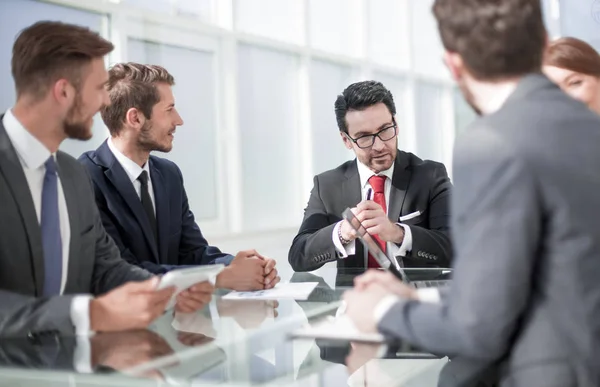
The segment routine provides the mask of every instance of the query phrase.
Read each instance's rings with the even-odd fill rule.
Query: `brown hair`
[[[129,62],[131,63],[121,63],[114,66],[109,70],[108,90],[110,98],[111,104],[102,108],[101,113],[104,122],[113,136],[117,135],[120,132],[128,110],[132,108],[135,108],[142,112],[147,119],[151,119],[152,107],[161,100],[155,83],[165,83],[172,86],[175,82],[173,77],[167,70],[160,66],[154,65],[147,65]]]
[[[600,54],[589,44],[581,40],[571,37],[564,37],[550,43],[546,51],[544,59],[544,64],[569,70],[579,73],[600,77]]]
[[[437,20],[443,44],[448,51],[457,53],[461,56],[467,68],[475,78],[482,80],[496,80],[518,76],[540,71],[546,38],[546,34],[539,0],[436,0],[433,7],[434,14]]]
[[[60,79],[66,79],[79,90],[83,68],[94,59],[103,57],[113,50],[113,45],[96,33],[84,27],[58,22],[40,21],[21,31],[18,36],[13,46],[11,67],[16,89],[17,98],[26,93],[30,94],[37,100],[41,99],[47,92],[51,84]]]

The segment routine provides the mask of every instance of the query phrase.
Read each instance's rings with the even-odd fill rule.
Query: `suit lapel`
[[[348,169],[345,174],[346,179],[344,181],[342,185],[342,197],[344,206],[343,210],[347,207],[351,208],[356,206],[362,199],[360,177],[358,172],[357,163],[356,159]]]
[[[41,232],[30,189],[18,156],[8,136],[2,123],[3,114],[0,118],[0,171],[4,176],[12,193],[15,200],[27,233],[28,240],[31,253],[31,266],[32,264],[36,288],[36,296],[41,296],[44,278],[44,263]],[[21,259],[25,257],[14,257],[14,259]]]
[[[155,167],[154,163],[149,160],[152,185],[154,193],[157,222],[158,243],[159,257],[166,259],[168,254],[168,225],[169,211],[170,213],[168,195],[164,179],[160,171]],[[166,262],[166,260],[161,260],[161,262]]]
[[[401,213],[405,200],[405,199],[412,173],[409,167],[407,154],[399,150],[395,162],[394,171],[388,207],[388,218],[393,222],[397,222]]]
[[[69,169],[67,163],[64,163],[64,156],[61,152],[57,152],[57,158],[58,172],[64,195],[67,207],[69,222],[70,233],[69,252],[67,279],[73,279],[79,272],[79,260],[88,257],[79,257],[80,245],[80,236],[81,226],[79,222],[79,217],[77,216],[79,204],[77,196],[77,190],[76,186],[77,182],[73,180],[74,174]],[[69,286],[72,281],[67,281],[65,288],[65,293],[69,292]]]
[[[105,175],[119,193],[130,209],[142,229],[145,238],[152,251],[155,262],[159,264],[158,245],[155,239],[154,234],[139,197],[136,192],[134,187],[126,172],[110,150],[106,141],[98,148],[97,153],[99,157],[105,164],[109,168],[105,171]]]

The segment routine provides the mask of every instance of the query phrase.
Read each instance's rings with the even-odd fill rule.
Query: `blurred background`
[[[399,147],[420,157],[444,162],[451,175],[451,155],[454,137],[475,118],[452,83],[442,61],[442,48],[431,11],[433,0],[15,0],[0,0],[0,74],[3,80],[0,92],[0,112],[11,106],[15,99],[10,71],[11,48],[17,32],[38,20],[57,20],[87,26],[113,42],[116,47],[106,64],[129,61],[163,65],[174,75],[176,104],[185,122],[177,131],[172,153],[161,155],[175,161],[182,170],[191,208],[208,241],[233,254],[241,249],[254,248],[287,263],[287,251],[300,224],[315,174],[328,170],[353,157],[341,143],[332,107],[337,95],[352,82],[368,79],[379,80],[393,92],[398,111]],[[544,0],[545,19],[550,36],[570,35],[586,40],[600,50],[600,0]],[[86,142],[66,141],[61,148],[75,157],[98,146],[109,135],[98,114],[95,123],[93,140]]]

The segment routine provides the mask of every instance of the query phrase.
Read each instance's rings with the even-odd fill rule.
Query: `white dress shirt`
[[[149,162],[146,162],[142,168],[137,163],[130,159],[118,150],[110,137],[107,142],[109,148],[125,171],[133,185],[138,196],[141,201],[141,182],[137,179],[145,170],[148,174],[148,188],[154,211],[156,215],[156,204],[149,168]]]
[[[368,180],[374,175],[381,175],[386,176],[384,190],[386,205],[386,209],[389,211],[390,204],[389,203],[394,167],[394,163],[389,169],[376,174],[361,162],[357,160],[357,164],[361,187],[361,197],[366,201],[368,190],[372,188]],[[400,246],[391,242],[387,242],[387,251],[394,256],[406,256],[406,253],[412,250],[412,233],[410,227],[400,223],[396,223],[404,229],[404,239]],[[335,226],[332,233],[332,240],[338,252],[338,258],[346,258],[350,255],[355,254],[356,242],[352,241],[348,244],[344,246],[339,239],[339,229],[343,221],[339,221]]]
[[[44,164],[50,156],[56,157],[18,121],[9,108],[5,114],[2,122],[9,138],[18,155],[28,184],[39,223],[41,222],[41,206],[43,183],[46,168]],[[62,246],[62,275],[60,293],[63,293],[67,281],[70,240],[71,233],[67,206],[60,178],[60,173],[58,173],[58,204],[61,240]],[[91,296],[87,295],[75,296],[71,305],[71,320],[78,335],[86,335],[90,333],[89,310],[89,303]]]

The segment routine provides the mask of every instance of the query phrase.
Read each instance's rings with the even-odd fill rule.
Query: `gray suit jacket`
[[[451,184],[443,164],[427,160],[422,160],[416,156],[399,150],[396,157],[388,208],[388,216],[393,222],[398,222],[399,217],[421,211],[420,215],[404,222],[410,227],[413,238],[412,250],[403,260],[406,267],[450,267],[452,251],[449,234],[449,208]],[[360,179],[356,159],[345,163],[337,168],[315,176],[313,189],[298,233],[293,242],[289,252],[288,260],[295,271],[313,271],[328,262],[336,261],[338,257],[332,238],[332,233],[336,223],[342,219],[342,213],[346,208],[356,206],[361,200]],[[365,268],[367,257],[361,243],[356,242],[356,254],[345,259],[338,260],[338,267]]]
[[[600,216],[600,117],[563,93],[543,75],[524,76],[514,92],[499,111],[476,121],[456,143],[454,165],[455,189],[452,202],[452,235],[456,250],[454,282],[439,304],[399,301],[380,321],[379,328],[384,334],[404,338],[428,351],[500,363],[499,372],[502,386],[600,386]]]
[[[149,273],[123,261],[113,241],[104,231],[96,205],[90,179],[85,170],[75,159],[62,152],[57,153],[58,170],[68,209],[71,232],[69,250],[68,277],[63,296],[47,298],[41,298],[44,276],[44,262],[40,228],[29,188],[17,154],[11,143],[1,122],[0,116],[0,318],[0,336],[29,336],[49,331],[67,335],[75,333],[70,317],[70,308],[73,296],[80,293],[99,295],[129,281],[146,279],[150,277]]]

